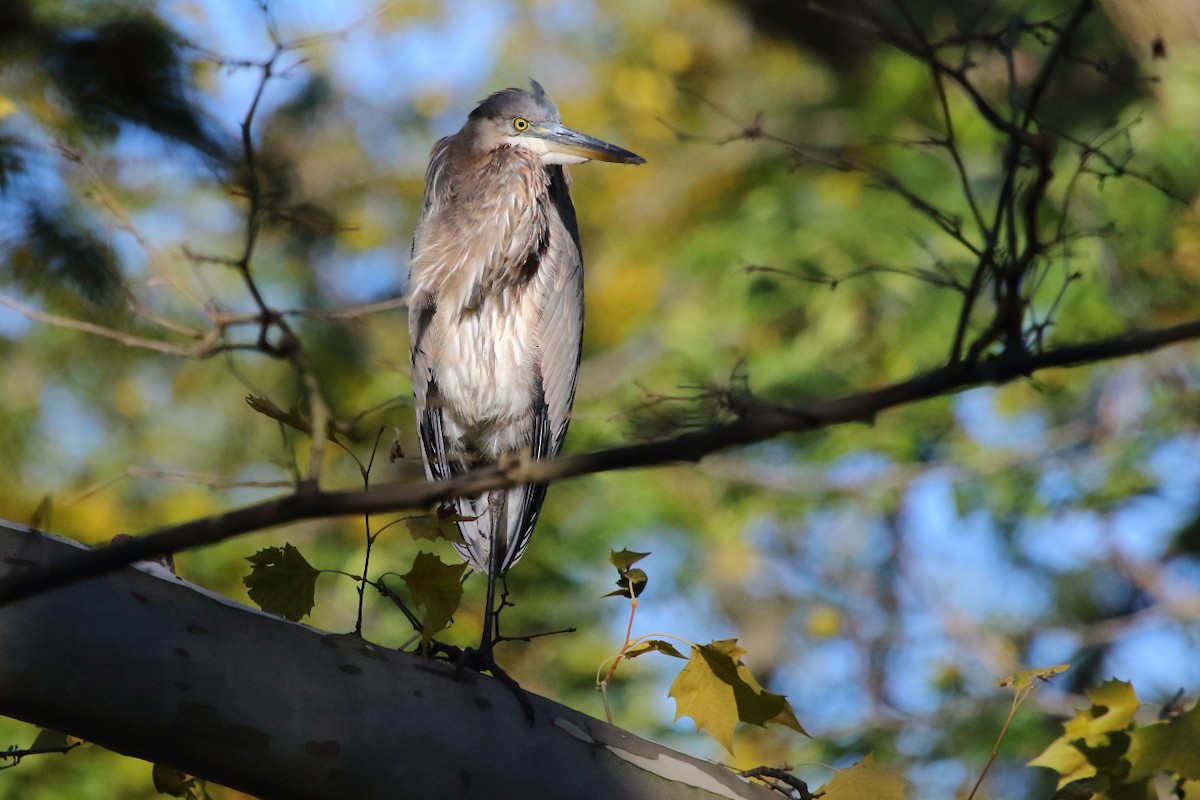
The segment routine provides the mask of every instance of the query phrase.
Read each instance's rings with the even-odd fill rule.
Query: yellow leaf
[[[1060,773],[1059,788],[1069,783],[1095,775],[1097,770],[1075,743],[1079,742],[1092,749],[1108,745],[1110,733],[1122,731],[1129,726],[1140,704],[1131,685],[1127,682],[1111,680],[1094,689],[1084,690],[1093,704],[1090,708],[1080,710],[1074,718],[1064,723],[1064,734],[1054,741],[1039,755],[1028,762],[1029,766],[1048,768]]]
[[[1020,671],[1011,676],[996,682],[1001,687],[1010,687],[1019,692],[1033,685],[1035,680],[1047,680],[1066,671],[1071,667],[1068,663],[1053,666]]]
[[[14,101],[9,98],[4,96],[0,96],[0,120],[16,113],[18,109]]]
[[[872,756],[868,755],[851,767],[839,771],[823,789],[822,800],[906,800],[906,783],[902,776],[881,767],[875,763]]]
[[[739,659],[747,651],[737,646],[736,640],[730,639],[693,647],[690,659],[673,684],[669,693],[677,702],[676,720],[683,716],[691,716],[698,729],[705,729],[732,753],[732,736],[739,721],[764,727],[769,723],[781,724],[807,735],[799,723],[785,697],[765,691]]]

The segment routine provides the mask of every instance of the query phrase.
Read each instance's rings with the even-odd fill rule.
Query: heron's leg
[[[489,492],[489,508],[491,515],[491,524],[486,598],[480,652],[488,653],[494,644],[492,635],[495,615],[494,607],[496,583],[499,577],[501,562],[501,543],[507,543],[507,503],[508,491],[504,489]]]

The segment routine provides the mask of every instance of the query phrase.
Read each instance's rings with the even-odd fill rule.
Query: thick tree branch
[[[696,800],[703,798],[766,799],[776,795],[717,764],[680,754],[538,696],[529,696],[537,713],[532,726],[508,690],[494,679],[469,672],[457,677],[452,665],[379,647],[353,635],[333,635],[273,617],[208,594],[182,581],[129,569],[23,602],[0,613],[0,713],[77,736],[123,753],[167,765],[264,798],[496,798],[568,797],[572,798]],[[0,523],[0,575],[24,574],[61,561],[80,546]]]
[[[309,483],[288,495],[210,517],[202,518],[68,557],[35,574],[19,575],[0,581],[0,605],[62,585],[109,572],[125,564],[217,542],[246,533],[301,520],[429,508],[440,501],[524,483],[539,483],[607,471],[697,461],[710,453],[779,436],[853,422],[868,422],[885,410],[987,384],[1002,384],[1046,369],[1072,367],[1149,352],[1176,343],[1200,339],[1200,319],[1172,327],[1128,333],[1104,339],[1037,352],[1004,353],[981,361],[949,364],[897,384],[836,399],[802,405],[763,404],[733,422],[670,438],[538,461],[516,459],[440,482],[381,487],[364,491],[324,491]]]

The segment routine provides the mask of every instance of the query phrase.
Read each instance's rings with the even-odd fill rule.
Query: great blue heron
[[[415,234],[409,280],[409,320],[413,389],[425,471],[430,481],[446,478],[524,451],[535,460],[553,457],[560,451],[571,414],[580,360],[583,319],[583,273],[578,231],[566,166],[591,160],[636,164],[645,160],[634,153],[562,126],[560,113],[539,83],[531,80],[532,92],[512,87],[490,95],[475,108],[460,131],[437,142],[427,170],[423,207]],[[455,547],[468,564],[488,577],[481,651],[490,651],[495,583],[520,558],[528,544],[544,500],[545,484],[520,486],[454,502],[464,543]]]

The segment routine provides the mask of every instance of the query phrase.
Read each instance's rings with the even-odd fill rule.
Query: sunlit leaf
[[[319,572],[309,564],[295,547],[288,543],[281,547],[267,547],[247,559],[253,566],[250,574],[243,579],[251,599],[263,610],[296,622],[310,612],[315,602],[315,584]]]
[[[1061,664],[1053,666],[1020,671],[1011,676],[997,682],[998,686],[1011,688],[1019,692],[1032,686],[1038,681],[1045,681],[1057,675],[1064,673],[1070,668],[1070,664]]]
[[[446,564],[435,555],[422,552],[417,555],[409,572],[402,577],[415,603],[426,610],[422,620],[422,645],[426,644],[445,628],[458,608],[463,594],[461,579],[466,563]]]
[[[1092,704],[1089,708],[1080,710],[1072,719],[1064,723],[1064,734],[1054,741],[1039,755],[1027,763],[1031,766],[1050,768],[1060,774],[1059,789],[1067,784],[1097,774],[1096,760],[1120,757],[1129,741],[1123,736],[1119,742],[1110,742],[1110,735],[1122,732],[1131,724],[1140,703],[1130,684],[1122,681],[1110,680],[1096,688],[1084,690]]]
[[[1195,798],[1200,798],[1200,780],[1181,780],[1177,785],[1175,791],[1175,796],[1186,800],[1192,800]]]
[[[901,775],[877,765],[869,753],[862,760],[850,767],[838,771],[823,789],[822,800],[905,800],[907,783]]]
[[[769,723],[784,725],[805,734],[784,696],[767,692],[760,686],[740,660],[746,651],[737,646],[736,640],[730,639],[694,646],[687,664],[673,683],[669,693],[677,702],[676,720],[683,716],[691,717],[699,729],[705,729],[732,753],[732,735],[739,721],[764,727]]]

